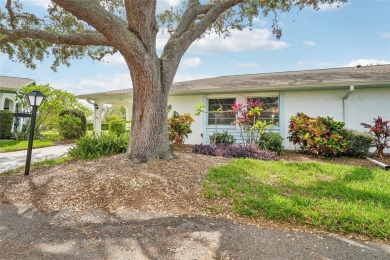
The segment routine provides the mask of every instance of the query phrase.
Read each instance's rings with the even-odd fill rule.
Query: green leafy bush
[[[59,117],[58,122],[58,127],[57,127],[60,134],[66,139],[76,139],[81,137],[82,133],[81,119],[70,114],[68,114],[63,116]]]
[[[109,129],[109,124],[107,123],[102,123],[101,126],[101,130],[104,131],[108,131]]]
[[[345,155],[347,155],[359,158],[368,156],[369,151],[370,147],[373,142],[374,138],[368,133],[361,132],[353,130],[349,130],[351,131],[348,131],[348,138],[350,145],[348,150]]]
[[[129,140],[129,135],[125,134],[118,136],[110,134],[101,134],[103,135],[86,136],[81,138],[76,144],[77,145],[69,150],[69,155],[76,158],[86,159],[85,160],[97,158],[103,156],[126,152]]]
[[[236,140],[233,135],[229,134],[228,131],[224,131],[223,133],[216,132],[212,134],[209,138],[210,138],[210,143],[215,144],[233,144]]]
[[[287,138],[295,144],[299,144],[304,153],[308,154],[326,156],[330,157],[333,156],[339,156],[347,151],[349,147],[348,134],[344,123],[336,121],[330,117],[322,117],[312,118],[303,113],[297,113],[297,115],[290,118],[289,131],[291,135]]]
[[[194,121],[190,113],[185,113],[182,115],[175,111],[174,110],[172,115],[169,119],[168,117],[168,122],[169,140],[173,143],[180,144],[184,144],[184,138],[188,138],[188,134],[192,133],[191,126],[192,122],[194,122]]]
[[[14,119],[13,113],[10,111],[0,111],[0,139],[10,139],[12,134],[11,134],[13,122],[13,117]]]
[[[120,135],[126,133],[126,122],[122,120],[112,120],[114,121],[110,121],[109,126],[109,133],[119,136]]]
[[[92,131],[94,128],[93,127],[93,123],[89,122],[87,122],[87,127],[86,127],[88,131]]]
[[[279,155],[283,154],[283,144],[282,146],[283,139],[280,134],[281,133],[271,132],[267,132],[260,136],[259,143],[259,145],[260,149],[265,150],[275,151]]]
[[[80,110],[76,109],[71,109],[73,110],[64,110],[60,112],[57,126],[59,131],[64,137],[65,138],[70,139],[79,138],[83,136],[85,136],[86,132],[87,125],[85,113]],[[70,119],[69,115],[71,116],[80,119],[78,120]],[[68,114],[67,120],[66,118],[65,122],[63,118],[67,116]],[[66,122],[65,126],[60,123],[64,123]],[[66,127],[70,127],[67,130]]]

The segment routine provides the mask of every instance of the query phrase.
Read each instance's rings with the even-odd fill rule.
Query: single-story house
[[[35,84],[35,80],[30,79],[26,78],[11,77],[7,76],[0,76],[0,110],[7,110],[15,113],[18,112],[22,112],[23,108],[21,104],[17,102],[16,97],[17,93],[22,87],[30,85]],[[23,118],[18,118],[20,119],[15,119],[14,124],[13,131],[20,131],[23,123]]]
[[[269,128],[274,131],[278,131],[284,139],[284,146],[289,149],[295,148],[287,139],[288,133],[289,119],[298,112],[302,112],[312,116],[331,116],[336,120],[345,122],[347,128],[366,131],[359,123],[372,123],[374,117],[380,116],[386,119],[390,119],[390,65],[377,65],[373,66],[363,66],[297,71],[225,76],[174,83],[170,91],[169,102],[174,110],[180,113],[189,113],[194,114],[195,107],[199,104],[203,104],[206,111],[215,111],[217,107],[221,107],[223,112],[221,117],[216,117],[214,113],[203,113],[198,117],[194,117],[195,121],[192,126],[192,133],[185,142],[189,144],[209,143],[209,135],[216,131],[220,132],[227,130],[240,140],[239,128],[231,123],[235,116],[227,112],[234,101],[243,102],[245,98],[262,98],[265,108],[262,114],[264,119],[273,119],[275,123]],[[128,120],[131,118],[132,102],[132,88],[119,90],[79,95],[78,98],[85,99],[94,105],[94,123],[95,129],[99,134],[101,128],[102,108],[104,104],[122,105],[126,108]]]

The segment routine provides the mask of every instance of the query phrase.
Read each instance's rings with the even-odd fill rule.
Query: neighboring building
[[[17,92],[23,87],[28,85],[35,84],[35,81],[31,79],[4,76],[0,76],[0,110],[8,110],[15,113],[18,112],[22,112],[22,105],[17,102],[16,97]],[[18,118],[20,119],[15,119],[13,131],[20,131],[23,123],[23,118]]]
[[[181,113],[189,113],[194,114],[195,107],[201,102],[208,112],[222,106],[223,114],[221,118],[217,118],[211,113],[204,113],[199,117],[194,117],[195,121],[192,126],[192,133],[185,142],[189,144],[209,143],[209,137],[216,129],[220,132],[226,129],[239,140],[239,127],[230,124],[234,119],[233,115],[227,112],[234,101],[243,102],[245,97],[250,98],[262,98],[266,106],[263,115],[264,119],[274,119],[275,125],[271,129],[280,133],[284,139],[285,148],[291,149],[295,147],[287,141],[289,119],[298,112],[302,112],[312,116],[329,116],[346,123],[346,128],[366,131],[360,124],[362,122],[371,123],[374,117],[381,116],[385,119],[390,119],[390,65],[378,65],[376,66],[365,66],[299,71],[228,76],[174,83],[170,91],[169,102],[175,110]],[[127,119],[131,119],[132,97],[132,89],[119,90],[88,94],[77,96],[95,104],[94,117],[95,130],[100,133],[102,108],[104,104],[122,105],[126,107]]]

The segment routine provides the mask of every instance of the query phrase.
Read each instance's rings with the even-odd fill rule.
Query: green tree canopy
[[[28,99],[26,96],[29,93],[34,90],[38,90],[43,93],[46,97],[39,108],[38,111],[36,123],[36,128],[35,128],[38,133],[52,129],[56,128],[56,125],[59,118],[59,113],[64,110],[71,109],[78,109],[85,113],[87,117],[91,115],[91,110],[78,101],[78,100],[74,95],[70,93],[53,87],[47,84],[48,85],[38,85],[40,86],[31,85],[23,87],[18,93],[17,97],[18,101],[22,103],[24,108],[27,110],[31,109]]]

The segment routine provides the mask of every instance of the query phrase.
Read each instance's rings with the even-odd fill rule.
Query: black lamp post
[[[45,97],[40,91],[33,91],[28,94],[27,95],[29,100],[30,106],[32,106],[31,120],[30,125],[30,129],[28,145],[27,156],[25,170],[25,174],[23,175],[29,175],[30,166],[33,142],[34,132],[36,120],[36,116],[37,110],[41,103]]]

